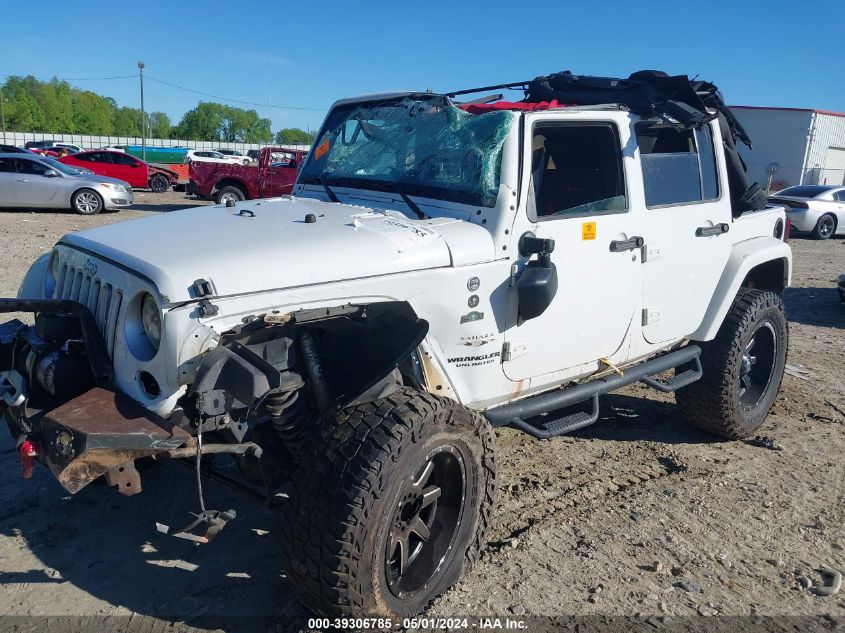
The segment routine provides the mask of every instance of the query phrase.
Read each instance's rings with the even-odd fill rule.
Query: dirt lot
[[[794,285],[784,293],[791,324],[790,369],[760,442],[719,442],[682,424],[671,398],[637,386],[606,399],[600,423],[569,436],[541,443],[509,429],[498,432],[504,483],[493,535],[482,561],[463,582],[433,605],[428,615],[640,615],[658,630],[672,622],[702,623],[704,615],[816,616],[815,625],[828,630],[845,616],[845,590],[828,597],[817,594],[820,564],[845,571],[844,505],[845,483],[845,313],[838,303],[833,280],[845,270],[845,241],[794,240]],[[177,464],[165,464],[150,472],[141,495],[125,499],[94,484],[70,499],[41,467],[31,481],[21,480],[12,440],[0,432],[0,469],[7,475],[0,494],[0,614],[26,616],[55,614],[89,616],[122,615],[145,631],[229,629],[218,616],[228,615],[244,626],[304,616],[285,583],[278,554],[278,516],[214,483],[206,486],[206,504],[219,509],[238,508],[238,517],[214,543],[200,547],[155,533],[154,523],[184,525],[197,505],[191,472]],[[139,194],[138,210],[89,218],[59,213],[0,212],[0,296],[13,295],[29,263],[67,232],[196,204],[182,194]],[[41,627],[43,620],[0,618],[24,631]],[[781,617],[764,619],[767,628],[788,630],[796,621]],[[266,622],[241,616],[266,616]]]

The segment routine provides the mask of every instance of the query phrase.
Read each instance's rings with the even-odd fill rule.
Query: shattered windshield
[[[470,114],[456,107],[444,97],[416,95],[376,102],[358,103],[340,106],[331,112],[321,135],[312,146],[312,154],[300,177],[301,182],[380,190],[490,207],[494,206],[499,187],[502,147],[516,114],[507,110],[478,115]]]

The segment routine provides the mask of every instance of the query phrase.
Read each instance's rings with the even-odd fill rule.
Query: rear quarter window
[[[714,149],[709,124],[697,130],[679,130],[663,123],[643,122],[635,127],[639,147],[646,203],[647,207],[664,206],[712,200],[719,198],[719,188]]]

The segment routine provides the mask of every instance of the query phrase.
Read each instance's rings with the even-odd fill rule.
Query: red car
[[[178,177],[176,173],[166,169],[152,166],[128,154],[117,151],[94,150],[81,152],[63,157],[59,159],[63,163],[76,167],[83,167],[92,171],[96,174],[119,179],[128,183],[134,188],[144,188],[148,187],[157,193],[165,192],[171,184],[176,184]]]

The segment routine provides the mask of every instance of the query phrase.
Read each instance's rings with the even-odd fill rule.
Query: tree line
[[[22,132],[63,133],[102,136],[142,137],[142,116],[139,108],[119,106],[114,99],[74,87],[67,82],[55,78],[49,81],[41,81],[32,76],[11,76],[2,85],[3,111],[6,129]],[[146,112],[147,137],[154,138],[253,143],[311,143],[314,135],[297,128],[280,129],[273,136],[270,119],[259,116],[255,109],[249,110],[213,102],[202,102],[187,112],[175,125],[164,112]]]

